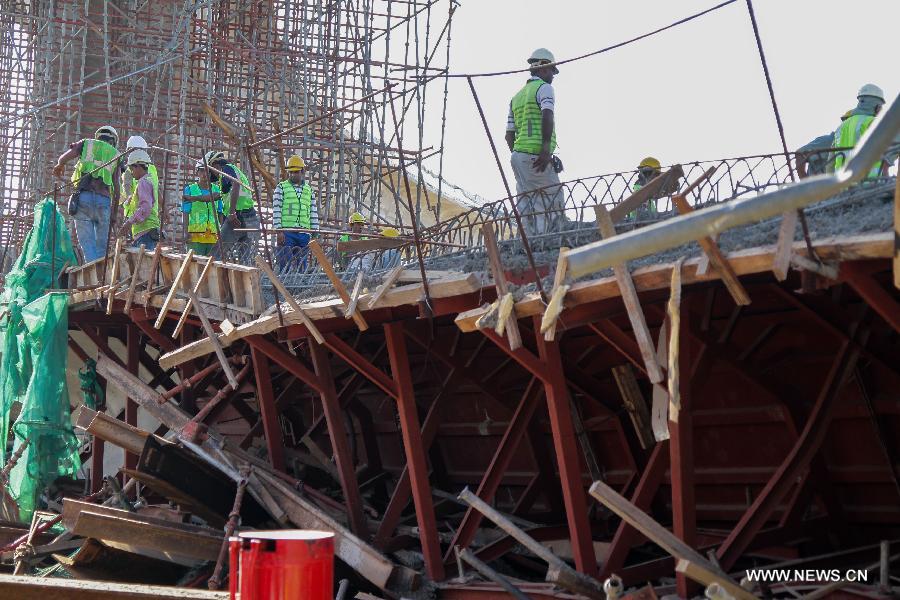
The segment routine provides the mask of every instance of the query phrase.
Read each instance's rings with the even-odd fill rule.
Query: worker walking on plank
[[[220,240],[224,247],[224,251],[235,261],[244,264],[251,264],[257,250],[256,246],[260,236],[260,220],[254,205],[254,200],[249,180],[240,168],[226,160],[224,153],[217,151],[209,151],[206,156],[207,164],[227,176],[223,176],[213,170],[210,174],[211,181],[219,184],[223,195],[223,206],[226,218],[220,233]],[[235,231],[238,229],[249,229],[254,231]]]
[[[562,164],[553,154],[556,148],[555,119],[555,96],[551,83],[558,72],[553,54],[543,47],[533,52],[528,61],[532,75],[523,87],[511,100],[507,123],[506,140],[511,153],[511,163],[517,186],[517,208],[523,216],[526,232],[530,234],[545,233],[555,228],[564,217],[562,192],[558,173],[562,171]]]
[[[305,180],[305,163],[301,156],[294,154],[288,160],[286,166],[288,179],[280,182],[275,188],[273,195],[273,221],[277,234],[276,262],[281,271],[290,266],[300,265],[301,270],[306,270],[307,247],[312,237],[310,232],[284,231],[285,228],[297,228],[311,230],[319,230],[318,208],[310,185]]]
[[[159,190],[158,179],[151,177],[149,169],[152,165],[152,161],[148,153],[141,149],[134,149],[128,155],[127,162],[133,178],[137,182],[133,191],[123,203],[123,211],[125,219],[119,229],[118,236],[125,237],[130,232],[132,240],[132,246],[137,247],[142,245],[148,250],[154,250],[160,238],[159,197]]]
[[[215,251],[220,229],[220,223],[224,219],[224,215],[221,190],[218,185],[211,183],[209,171],[204,161],[200,160],[196,163],[197,180],[185,187],[182,196],[182,205],[184,236],[188,243],[188,247],[193,250],[195,254],[219,258]]]
[[[106,254],[110,223],[111,200],[118,199],[120,191],[118,176],[120,155],[117,149],[118,133],[111,125],[99,127],[93,138],[85,139],[72,143],[67,151],[59,157],[52,171],[55,176],[61,178],[67,163],[74,159],[78,159],[71,179],[76,188],[69,201],[69,213],[74,219],[78,241],[86,263],[97,260]]]
[[[884,93],[881,88],[873,84],[866,84],[860,88],[857,97],[858,102],[857,107],[852,110],[850,115],[841,125],[835,133],[832,145],[833,148],[854,148],[875,119],[885,103]],[[837,152],[834,161],[834,170],[840,169],[853,152]],[[882,173],[883,161],[872,168],[868,176],[870,178],[879,177]]]

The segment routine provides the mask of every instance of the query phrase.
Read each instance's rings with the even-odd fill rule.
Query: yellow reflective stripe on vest
[[[107,187],[112,188],[115,175],[118,164],[117,158],[119,154],[115,147],[103,141],[94,139],[85,139],[82,144],[81,154],[72,176],[71,180],[77,187],[83,174],[90,173],[90,177],[101,179]]]

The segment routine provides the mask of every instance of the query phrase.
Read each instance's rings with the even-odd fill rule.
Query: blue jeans
[[[145,251],[154,251],[158,242],[150,237],[150,233],[155,230],[151,230],[141,234],[135,239],[133,241],[131,245],[132,247],[139,248],[142,243],[145,247]]]
[[[108,239],[110,220],[110,198],[92,191],[82,191],[79,196],[79,204],[77,213],[73,217],[79,244],[82,250],[86,264],[105,256]]]
[[[282,232],[284,236],[284,244],[277,247],[275,256],[278,269],[283,271],[288,268],[299,266],[300,270],[306,271],[307,259],[307,247],[311,238],[310,234],[299,232]]]

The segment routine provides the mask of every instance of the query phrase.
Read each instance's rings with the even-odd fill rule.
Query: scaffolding
[[[6,263],[17,254],[36,202],[48,194],[63,205],[71,187],[52,177],[50,168],[71,143],[90,136],[100,125],[111,124],[120,132],[120,151],[129,135],[142,135],[151,146],[151,154],[159,171],[164,231],[174,245],[181,242],[181,191],[194,175],[194,162],[210,149],[221,149],[252,178],[264,228],[271,227],[271,186],[283,177],[285,157],[298,152],[307,162],[307,177],[317,194],[324,226],[344,223],[351,212],[360,211],[372,222],[409,228],[411,213],[440,219],[441,190],[426,190],[423,161],[440,174],[443,139],[426,146],[422,128],[427,109],[446,111],[446,78],[450,57],[450,30],[455,3],[451,0],[366,0],[242,1],[46,0],[35,2],[4,0],[0,4],[3,40],[0,55],[0,166],[0,238]],[[400,174],[411,178],[408,194]]]

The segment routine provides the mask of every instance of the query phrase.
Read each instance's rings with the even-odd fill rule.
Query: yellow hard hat
[[[363,215],[359,212],[355,212],[350,215],[349,220],[349,224],[365,224],[366,220]]]
[[[647,157],[642,160],[638,166],[639,169],[645,167],[650,167],[656,169],[660,169],[661,167],[660,161],[653,157]]]
[[[386,227],[381,230],[381,236],[390,238],[394,238],[399,236],[399,232],[396,228],[392,227]]]
[[[298,171],[304,169],[306,165],[304,161],[300,156],[295,154],[291,156],[287,161],[286,166],[286,171]]]

